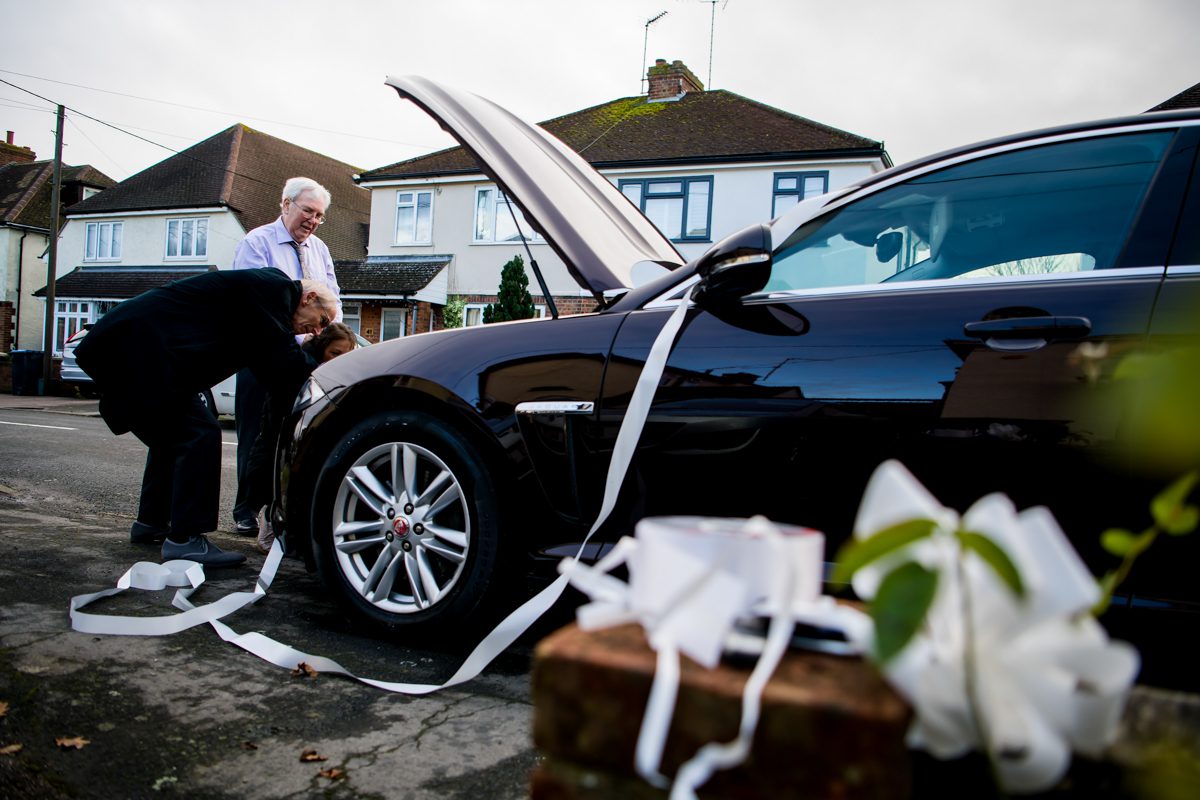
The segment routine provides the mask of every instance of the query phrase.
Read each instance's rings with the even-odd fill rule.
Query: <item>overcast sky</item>
[[[720,0],[492,0],[206,0],[202,3],[173,0],[0,0],[0,79],[22,88],[0,83],[0,127],[43,158],[53,157],[54,103],[67,105],[64,162],[92,165],[119,181],[238,122],[368,170],[450,145],[439,129],[382,83],[387,75],[420,74],[483,95],[535,123],[640,91],[647,62],[681,59],[710,88],[723,89],[884,143],[896,163],[977,139],[1071,121],[1141,112],[1200,81],[1200,3],[1195,0]],[[647,28],[646,21],[664,10],[667,14]]]

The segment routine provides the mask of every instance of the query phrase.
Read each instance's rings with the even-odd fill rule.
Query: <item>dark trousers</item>
[[[148,447],[138,512],[138,521],[156,527],[171,526],[170,539],[185,542],[189,537],[215,530],[218,517],[220,484],[221,430],[214,416],[196,394],[188,398],[169,400],[155,413],[139,419],[130,431]]]
[[[249,370],[241,370],[236,375],[235,422],[237,438],[237,488],[232,512],[235,522],[253,522],[265,501],[261,501],[261,493],[257,491],[250,473],[251,467],[251,454],[262,427],[263,408],[267,396],[265,391]]]

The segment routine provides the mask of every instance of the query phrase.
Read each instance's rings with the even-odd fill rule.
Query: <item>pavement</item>
[[[99,416],[97,399],[33,395],[14,395],[10,393],[1,393],[0,398],[0,410],[37,410],[86,416]]]

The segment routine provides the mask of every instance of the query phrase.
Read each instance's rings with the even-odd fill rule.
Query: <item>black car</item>
[[[1019,507],[1047,504],[1096,573],[1113,563],[1097,544],[1106,526],[1145,527],[1147,501],[1162,480],[1136,472],[1121,446],[1122,416],[1092,400],[1127,351],[1186,333],[1197,301],[1200,270],[1200,111],[1161,113],[1061,127],[971,145],[888,170],[851,187],[802,202],[769,224],[750,226],[688,264],[616,188],[561,143],[483,99],[413,77],[388,82],[454,132],[602,305],[598,313],[429,333],[358,351],[318,368],[300,396],[283,445],[278,519],[290,543],[318,568],[326,586],[357,616],[401,629],[454,631],[515,574],[526,574],[541,557],[568,555],[597,515],[613,444],[651,344],[680,300],[692,304],[655,395],[617,510],[603,532],[609,542],[646,514],[765,515],[825,531],[831,556],[848,534],[868,476],[883,459],[898,458],[944,503],[961,509],[992,490],[1007,492]],[[1197,600],[1192,543],[1180,539],[1145,557],[1127,586],[1126,602]]]

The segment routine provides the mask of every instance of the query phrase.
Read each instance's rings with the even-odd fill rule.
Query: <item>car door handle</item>
[[[971,322],[964,324],[964,333],[968,336],[976,338],[1074,338],[1088,335],[1092,329],[1089,318],[1076,316],[1039,316],[1037,317],[1019,317]]]
[[[1018,317],[970,322],[964,325],[964,334],[970,337],[984,339],[987,346],[991,349],[1008,352],[1027,352],[1039,349],[1049,340],[1086,337],[1091,331],[1091,323],[1088,318],[1079,316],[1036,316],[1032,317]]]

